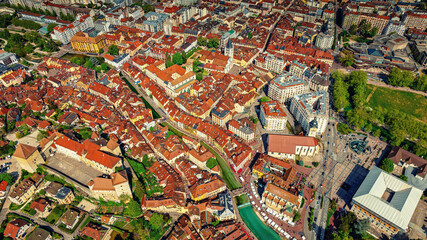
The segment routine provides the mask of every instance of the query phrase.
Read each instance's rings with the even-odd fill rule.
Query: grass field
[[[377,87],[367,103],[368,107],[377,107],[379,106],[387,110],[396,109],[402,112],[412,116],[424,122],[427,122],[427,100],[424,96],[417,94],[409,92],[402,91],[381,87]],[[368,89],[367,94],[369,95],[375,87],[372,85],[368,85]]]

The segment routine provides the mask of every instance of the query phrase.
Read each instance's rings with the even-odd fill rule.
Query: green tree
[[[261,103],[271,101],[271,99],[269,97],[265,96],[259,99],[260,104]]]
[[[6,39],[7,40],[11,35],[8,29],[5,29],[1,31],[0,34],[0,38]]]
[[[418,139],[418,141],[417,141],[415,146],[414,149],[415,154],[416,154],[420,156],[427,156],[427,140],[425,139]]]
[[[399,178],[404,181],[407,182],[408,178],[408,177],[404,175],[400,175]]]
[[[375,137],[380,137],[381,135],[381,130],[379,129],[377,129],[371,134]]]
[[[198,45],[201,46],[206,46],[207,44],[207,39],[203,37],[198,37],[197,42]]]
[[[197,67],[202,63],[197,59],[193,61],[193,72],[198,72],[200,68]]]
[[[126,204],[126,208],[124,214],[128,215],[130,217],[137,217],[141,215],[142,214],[142,210],[140,204],[134,200],[132,199]]]
[[[358,29],[357,25],[351,25],[349,30],[350,34],[355,35],[357,32],[357,27]]]
[[[368,125],[366,125],[365,129],[364,127],[365,132],[370,133],[372,130],[372,124],[368,123]]]
[[[294,210],[293,222],[297,222],[301,217],[301,215],[298,211]]]
[[[33,46],[29,43],[25,45],[24,49],[27,54],[30,53],[32,53],[34,50]]]
[[[417,90],[423,91],[427,91],[427,75],[423,74],[422,75],[415,79],[415,80],[412,87]]]
[[[150,218],[149,220],[150,226],[151,224],[152,229],[157,230],[159,230],[163,228],[164,223],[164,219],[163,215],[162,215],[158,213],[154,212]]]
[[[118,55],[119,54],[119,50],[117,46],[114,44],[113,44],[109,46],[108,50],[108,54],[114,55]]]
[[[414,82],[414,77],[412,72],[407,70],[402,70],[396,67],[394,67],[390,72],[388,81],[390,85],[397,86],[405,87],[412,86],[412,85]]]
[[[53,23],[49,23],[47,27],[47,30],[50,34],[53,30],[55,26],[56,28],[57,24]]]
[[[182,65],[184,63],[182,55],[179,53],[175,53],[172,58],[173,63],[178,65]]]
[[[99,54],[103,54],[104,53],[104,49],[102,48],[100,48],[98,52]]]
[[[346,83],[344,82],[345,76],[344,74],[338,71],[336,71],[332,73],[332,75],[334,82],[333,93],[334,105],[337,110],[340,111],[349,104],[348,97],[348,87]]]
[[[340,63],[345,67],[348,67],[353,65],[355,60],[353,55],[351,54],[341,54],[341,56],[339,58]]]
[[[370,220],[368,219],[364,219],[357,221],[354,226],[355,233],[358,235],[362,235],[366,233],[367,229],[368,231],[370,227]]]
[[[144,11],[144,13],[152,12],[156,11],[155,10],[154,6],[151,5],[147,3],[142,6],[142,7]]]
[[[251,33],[250,31],[248,34],[248,39],[252,39],[253,35],[252,31]]]
[[[210,48],[218,48],[219,46],[219,39],[217,38],[213,38],[209,39],[207,46]]]
[[[1,173],[0,176],[0,182],[3,181],[9,182],[8,183],[8,185],[12,185],[14,183],[14,179],[11,174],[7,173]]]
[[[378,167],[385,171],[389,173],[393,171],[394,169],[394,164],[392,160],[388,158],[383,159],[380,163]]]
[[[85,61],[87,62],[83,65],[87,68],[93,68],[94,66],[92,62],[92,61],[88,60],[89,61]]]
[[[378,28],[377,27],[373,27],[375,28],[372,28],[369,32],[370,37],[372,37],[376,36],[378,32]]]
[[[356,108],[358,109],[353,109],[348,111],[346,117],[347,115],[347,120],[349,123],[349,124],[353,126],[357,129],[361,129],[366,123],[367,116],[367,112],[364,109],[360,108]]]
[[[196,78],[199,82],[200,81],[203,79],[203,74],[201,73],[196,73]]]
[[[139,199],[140,202],[141,200],[145,194],[145,189],[142,183],[138,180],[136,180],[133,188],[133,192],[135,196]]]
[[[108,65],[105,63],[101,63],[101,65],[100,65],[102,70],[104,71],[108,70]]]

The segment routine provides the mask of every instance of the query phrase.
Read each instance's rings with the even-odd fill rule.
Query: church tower
[[[224,51],[224,55],[229,57],[232,58],[233,58],[234,54],[234,48],[232,44],[231,39],[229,38],[225,48]]]

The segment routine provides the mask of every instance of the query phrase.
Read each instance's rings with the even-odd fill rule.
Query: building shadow
[[[350,205],[352,198],[360,186],[369,171],[361,166],[357,164],[356,164],[346,179],[342,184],[338,190],[337,192],[337,196],[345,202],[345,205],[350,206]]]

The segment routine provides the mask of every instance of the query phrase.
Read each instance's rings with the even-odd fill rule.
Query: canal
[[[259,218],[254,211],[251,205],[244,207],[238,209],[241,217],[253,234],[260,240],[266,239],[271,240],[281,240],[281,237],[273,230],[264,224]]]

